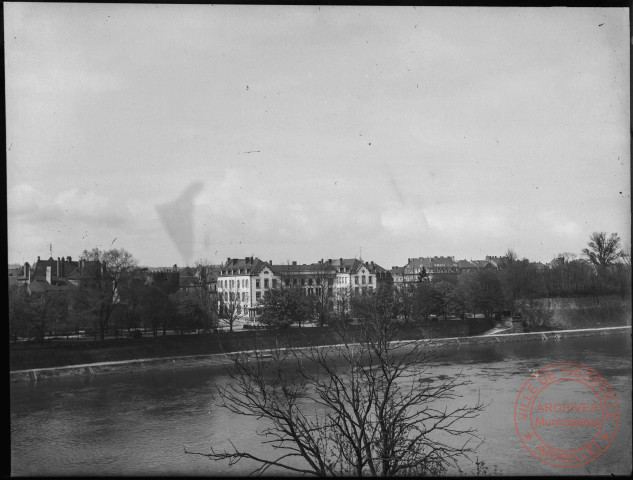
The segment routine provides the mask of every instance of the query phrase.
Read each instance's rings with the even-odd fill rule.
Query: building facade
[[[373,291],[377,286],[377,264],[372,268],[359,259],[328,259],[309,264],[299,264],[295,261],[288,264],[273,264],[272,261],[266,262],[254,257],[244,258],[228,258],[222,266],[217,279],[218,305],[220,309],[227,305],[235,306],[236,316],[254,318],[257,313],[257,306],[261,301],[266,291],[273,288],[298,288],[306,295],[314,296],[330,309],[335,309],[337,305],[342,312],[349,312],[349,301],[352,295],[362,295]]]

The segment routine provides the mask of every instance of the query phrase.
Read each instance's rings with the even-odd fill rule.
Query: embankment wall
[[[35,381],[63,376],[89,375],[121,373],[153,368],[170,367],[178,367],[200,365],[229,365],[231,361],[227,354],[213,354],[209,355],[201,355],[146,359],[79,365],[42,369],[35,369],[15,371],[10,372],[10,382]],[[506,334],[483,336],[455,337],[448,337],[432,340],[435,345],[457,345],[495,343],[535,341],[558,341],[565,338],[596,335],[631,334],[631,326],[590,329],[564,330],[545,332]]]

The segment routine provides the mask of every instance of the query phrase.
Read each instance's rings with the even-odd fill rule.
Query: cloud
[[[514,221],[513,213],[509,207],[492,205],[476,205],[461,202],[457,203],[448,203],[432,206],[427,209],[428,222],[431,229],[438,233],[449,236],[462,235],[478,235],[496,237],[502,237],[511,233]]]
[[[397,203],[390,205],[381,213],[380,220],[382,227],[394,236],[418,236],[428,233],[429,223],[423,209],[417,206]]]
[[[580,225],[566,217],[566,215],[553,211],[544,211],[539,214],[538,219],[545,224],[545,227],[554,233],[570,237],[576,237],[581,234],[582,230]]]
[[[27,184],[20,184],[10,189],[7,195],[8,217],[15,222],[41,223],[58,222],[73,224],[78,224],[114,226],[121,226],[127,223],[130,213],[126,206],[112,201],[107,197],[90,190],[76,188],[60,191],[53,198],[46,189],[39,189]]]

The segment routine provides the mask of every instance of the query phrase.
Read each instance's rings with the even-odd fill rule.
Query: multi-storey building
[[[392,266],[391,270],[389,272],[393,280],[393,283],[395,287],[399,287],[399,288],[405,285],[404,278],[404,267]]]
[[[273,265],[272,261],[265,262],[255,257],[237,259],[228,258],[222,267],[217,280],[217,290],[220,298],[219,303],[236,305],[237,316],[244,317],[255,317],[256,309],[266,290],[277,287],[301,289],[305,295],[318,296],[323,303],[327,302],[329,308],[334,308],[335,304],[345,304],[341,311],[349,311],[349,298],[353,295],[363,295],[376,289],[376,273],[363,261],[356,259],[329,259],[310,264],[297,264],[296,260],[288,264]]]
[[[236,258],[232,259],[229,257],[221,269],[217,281],[217,289],[220,305],[235,305],[236,316],[254,316],[254,309],[266,290],[277,286],[279,279],[273,272],[272,262],[266,262],[254,257]]]
[[[423,278],[428,278],[431,280],[435,277],[449,274],[456,275],[460,273],[459,265],[453,257],[420,257],[416,258],[409,258],[407,264],[404,268],[404,283],[414,283],[419,281]]]
[[[394,283],[394,279],[390,271],[389,271],[372,261],[369,262],[366,262],[366,264],[372,274],[375,276],[376,288],[380,288],[382,286],[392,285]]]

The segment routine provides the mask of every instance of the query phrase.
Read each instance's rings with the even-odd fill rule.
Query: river
[[[241,463],[231,467],[226,462],[214,462],[204,457],[184,454],[184,446],[206,452],[209,446],[226,447],[228,440],[249,451],[261,452],[261,441],[255,434],[257,422],[238,418],[215,406],[214,385],[228,381],[224,367],[199,366],[138,371],[131,373],[85,377],[63,377],[34,382],[12,383],[10,387],[11,476],[94,476],[167,475],[243,476],[251,472],[249,466]],[[499,475],[585,475],[630,474],[632,469],[631,388],[631,335],[618,334],[556,340],[445,347],[443,358],[434,365],[434,375],[450,375],[462,369],[474,382],[459,392],[468,400],[475,401],[478,394],[491,405],[472,424],[485,439],[477,454],[493,472],[494,465]],[[618,429],[609,448],[597,460],[568,470],[547,465],[532,457],[519,440],[514,421],[514,412],[517,396],[532,371],[556,363],[579,363],[596,371],[609,383],[617,396],[619,411]],[[466,474],[475,474],[475,465],[463,462],[461,466]]]

